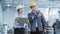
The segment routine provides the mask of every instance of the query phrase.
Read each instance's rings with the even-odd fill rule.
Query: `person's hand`
[[[38,17],[42,16],[42,14],[38,14]]]
[[[48,32],[46,31],[48,30],[44,29],[44,33]]]
[[[19,18],[14,19],[17,21],[19,21]]]

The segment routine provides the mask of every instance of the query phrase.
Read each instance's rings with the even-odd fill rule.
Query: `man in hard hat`
[[[25,34],[25,28],[24,23],[22,23],[24,24],[20,23],[20,20],[19,22],[20,18],[24,18],[23,11],[23,6],[22,5],[18,5],[16,8],[17,12],[18,12],[18,16],[15,20],[14,32],[14,34]]]
[[[36,7],[36,3],[35,2],[31,2],[30,5],[31,11],[32,9],[31,13],[28,14],[28,18],[31,25],[31,34],[43,34],[43,32],[46,32],[46,26],[47,28],[46,24],[47,26],[45,19],[43,15],[40,11],[41,10],[37,10]]]

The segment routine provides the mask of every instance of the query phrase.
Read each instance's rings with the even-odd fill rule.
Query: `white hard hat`
[[[17,5],[16,10],[17,10],[24,7],[23,5]]]

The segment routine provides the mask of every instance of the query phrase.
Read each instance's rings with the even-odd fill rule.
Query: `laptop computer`
[[[19,18],[19,21],[16,21],[21,24],[28,23],[28,21],[29,23],[28,18]]]

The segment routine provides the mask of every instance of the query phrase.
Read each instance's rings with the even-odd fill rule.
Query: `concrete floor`
[[[53,32],[53,28],[49,28],[48,32],[49,31],[50,32],[46,34],[55,34]],[[57,29],[56,32],[56,34],[60,34],[60,29]],[[15,34],[13,32],[11,33],[11,32],[7,34]],[[1,31],[0,29],[0,34],[3,34]]]

